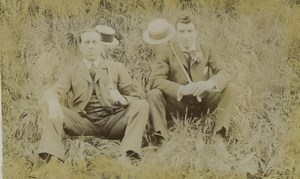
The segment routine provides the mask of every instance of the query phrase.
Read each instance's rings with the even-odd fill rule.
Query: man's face
[[[197,33],[195,25],[192,23],[185,24],[185,23],[178,22],[177,25],[177,32],[176,36],[178,43],[180,43],[184,48],[189,49],[194,45],[196,41]]]
[[[100,39],[100,35],[96,32],[85,32],[81,34],[81,42],[79,46],[79,48],[84,58],[90,61],[93,61],[100,57],[101,53],[102,49],[101,51],[102,45]]]

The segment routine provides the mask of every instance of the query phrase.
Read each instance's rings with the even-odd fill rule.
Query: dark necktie
[[[90,69],[90,74],[92,79],[94,80],[95,78],[95,74],[96,74],[95,70],[96,68],[93,62],[92,65]]]
[[[191,61],[191,53],[193,52],[184,52],[185,58],[186,56],[187,67],[187,71],[189,76],[191,77],[190,69]]]
[[[184,52],[188,66],[189,68],[191,61],[191,52]]]

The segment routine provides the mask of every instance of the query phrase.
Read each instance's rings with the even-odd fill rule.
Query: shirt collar
[[[196,44],[192,44],[194,45],[189,49],[184,48],[179,42],[180,50],[181,48],[182,52],[186,53],[184,52],[191,52],[196,50]]]
[[[90,69],[93,63],[97,69],[99,65],[101,60],[100,59],[99,57],[97,60],[96,58],[96,60],[92,62],[86,59],[84,59],[84,62],[87,68]]]

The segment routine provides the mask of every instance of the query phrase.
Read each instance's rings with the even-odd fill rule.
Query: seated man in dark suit
[[[165,137],[167,132],[167,116],[172,113],[175,114],[180,113],[183,117],[186,112],[190,116],[199,116],[203,113],[215,111],[216,123],[214,129],[215,135],[215,140],[222,142],[228,130],[236,100],[239,92],[236,86],[231,81],[231,77],[224,62],[218,56],[214,51],[212,47],[204,43],[200,43],[197,39],[198,35],[197,28],[190,15],[186,13],[182,13],[178,18],[176,25],[176,29],[170,24],[161,20],[155,20],[149,24],[148,29],[144,34],[144,40],[150,44],[158,44],[169,41],[171,42],[160,49],[157,58],[152,67],[152,72],[150,78],[150,86],[151,90],[148,94],[148,101],[150,105],[150,117],[155,131],[158,136]],[[172,41],[171,40],[175,35],[176,31],[176,40]],[[159,29],[154,27],[159,25]]]

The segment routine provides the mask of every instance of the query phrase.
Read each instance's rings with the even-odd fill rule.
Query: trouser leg
[[[205,106],[215,108],[216,116],[216,124],[214,130],[215,132],[219,132],[219,131],[224,129],[224,135],[226,135],[227,130],[228,132],[229,127],[232,117],[234,106],[236,102],[237,98],[239,94],[239,91],[237,87],[234,83],[230,82],[229,82],[221,93],[211,93],[206,96],[204,100],[204,104]]]
[[[159,132],[163,135],[165,135],[167,132],[167,128],[166,109],[166,101],[163,95],[162,91],[161,91],[157,89],[152,89],[154,90],[149,91],[147,95],[147,99],[149,103],[150,107],[150,116],[149,114],[151,124],[152,124],[154,131],[155,132]]]
[[[61,123],[55,123],[46,116],[44,117],[43,122],[42,134],[39,147],[38,152],[41,157],[45,159],[49,154],[55,156],[63,161],[65,157],[65,147],[62,140],[66,132],[72,135],[92,135],[96,136],[98,135],[96,126],[87,119],[82,117],[77,113],[67,108],[63,107],[62,109],[64,114],[64,117]]]
[[[122,140],[120,150],[122,154],[128,151],[133,151],[140,155],[141,151],[141,147],[143,134],[148,120],[149,112],[149,104],[144,100],[138,100],[131,102],[125,110],[113,115],[107,117],[94,124],[98,127],[101,135],[109,139],[118,139]]]
[[[137,153],[137,154],[141,154],[141,151],[142,139],[149,116],[149,103],[143,100],[138,100],[129,105],[129,106],[126,111],[126,113],[128,120],[126,125],[127,125],[125,132],[125,134],[122,140],[121,147],[121,153],[123,153],[129,151],[133,151]]]
[[[167,114],[173,113],[173,115],[181,114],[185,114],[185,113],[187,109],[185,105],[181,102],[179,102],[175,99],[167,98],[164,96],[162,91],[158,89],[153,89],[147,94],[147,98],[150,106],[150,120],[153,126],[154,130],[154,132],[160,132],[162,136],[165,136],[167,132],[168,122],[167,120],[168,118]]]

